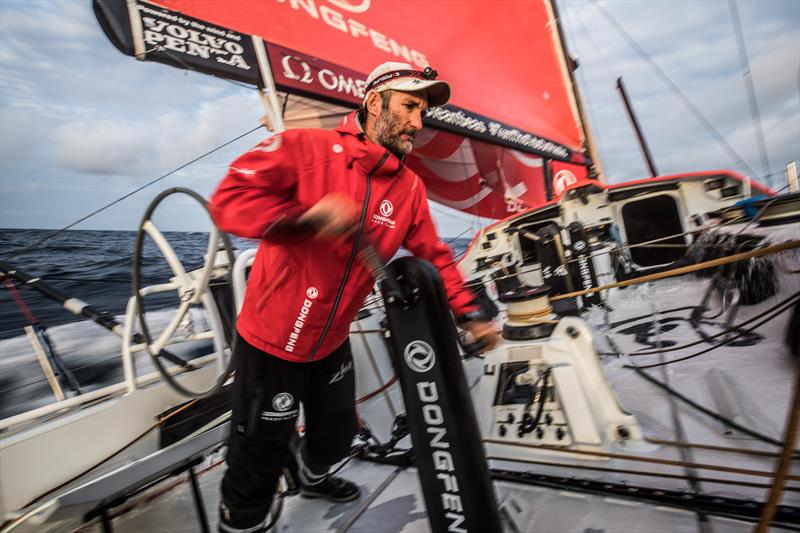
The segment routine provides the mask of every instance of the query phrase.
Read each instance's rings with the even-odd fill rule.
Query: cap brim
[[[445,81],[439,80],[402,79],[394,83],[387,83],[384,88],[408,92],[426,91],[428,98],[428,107],[437,107],[445,105],[449,101],[451,93],[449,84]]]

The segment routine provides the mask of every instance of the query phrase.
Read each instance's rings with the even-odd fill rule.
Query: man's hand
[[[494,323],[492,322],[477,320],[472,320],[463,324],[463,328],[477,341],[481,341],[485,343],[484,351],[488,351],[498,346],[501,340],[499,335],[497,334]]]
[[[328,239],[347,236],[354,232],[357,226],[360,213],[359,206],[349,197],[341,193],[333,193],[325,196],[301,216],[297,221],[302,222],[311,222],[317,229],[316,238]]]

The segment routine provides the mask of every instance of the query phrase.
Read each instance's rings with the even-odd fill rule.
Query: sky
[[[61,228],[255,127],[264,111],[255,91],[231,83],[155,63],[139,62],[118,52],[103,35],[92,13],[90,0],[0,0],[0,228]],[[771,173],[774,186],[786,183],[781,174],[787,161],[800,160],[800,0],[741,0],[737,1],[766,141],[769,169],[763,168],[750,112],[728,0],[604,0],[600,2],[563,0],[558,3],[571,55],[579,58],[578,81],[608,181],[617,182],[647,176],[647,170],[615,87],[616,77],[622,76],[661,174],[726,167],[759,176]],[[168,187],[185,186],[208,197],[232,160],[264,137],[260,129],[79,224],[76,229],[136,230],[144,210],[157,193]],[[604,17],[603,10],[612,16],[704,115],[738,155],[731,158]],[[193,231],[206,229],[199,210],[187,199],[173,199],[158,218],[161,229]],[[436,205],[432,207],[442,236],[469,235],[486,221]]]

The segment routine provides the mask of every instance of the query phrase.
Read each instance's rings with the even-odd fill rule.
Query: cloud
[[[641,153],[614,85],[617,76],[622,75],[660,173],[664,174],[712,168],[737,168],[734,160],[647,64],[591,4],[567,2],[562,12],[570,50],[580,56],[579,85],[585,100],[591,104],[592,128],[603,149],[603,162],[610,181],[617,182],[644,176],[646,172]],[[758,176],[763,173],[742,73],[730,10],[728,2],[605,2],[601,3],[734,149]],[[800,123],[800,89],[798,85],[800,37],[796,23],[800,16],[800,4],[791,2],[744,2],[738,4],[772,170],[780,170],[783,163],[799,156],[800,131],[791,125]]]
[[[0,2],[0,226],[60,227],[256,126],[263,109],[254,91],[224,81],[155,63],[139,62],[118,52],[100,31],[88,2]],[[661,173],[735,167],[734,162],[589,2],[561,1],[559,5],[570,50],[580,56],[579,85],[590,115],[590,126],[602,149],[603,163],[611,182],[646,176],[645,164],[613,83],[617,76],[623,76]],[[627,1],[600,2],[694,103],[758,174],[762,171],[727,2]],[[800,157],[800,39],[798,2],[739,0],[738,5],[755,84],[772,170]],[[239,154],[258,141],[262,130],[192,165],[85,223],[88,228],[133,229],[150,199],[163,187],[181,185],[209,194],[229,164]],[[438,207],[440,227],[445,235],[458,235],[475,218]],[[194,215],[178,203],[164,215],[173,229],[190,229]]]
[[[263,108],[254,91],[220,80],[154,63],[141,63],[118,52],[105,38],[94,19],[89,2],[45,2],[10,4],[0,3],[0,177],[0,225],[7,227],[61,227],[257,126]],[[81,227],[107,229],[133,229],[150,199],[162,188],[169,185],[191,186],[207,196],[222,176],[229,161],[258,141],[263,129],[181,171],[84,223]],[[174,224],[185,228],[195,216],[179,210],[173,217]]]
[[[163,113],[144,120],[113,121],[102,118],[79,118],[67,122],[53,130],[52,141],[58,164],[71,171],[100,175],[121,175],[135,177],[155,176],[185,163],[233,138],[237,134],[257,126],[258,102],[256,98],[245,98],[237,94],[224,96],[204,103],[197,109],[190,108]]]

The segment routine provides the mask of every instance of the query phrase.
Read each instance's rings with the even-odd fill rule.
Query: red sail
[[[410,2],[367,0],[159,0],[154,4],[138,1],[139,16],[151,18],[144,23],[145,43],[165,48],[165,62],[188,49],[192,28],[202,31],[200,20],[213,26],[217,36],[220,29],[233,30],[234,34],[259,35],[266,43],[270,66],[279,90],[339,105],[357,105],[363,93],[365,76],[375,65],[388,60],[409,62],[420,68],[431,65],[452,85],[453,95],[449,106],[431,111],[425,118],[429,133],[409,159],[409,164],[424,177],[432,199],[460,210],[492,218],[502,218],[522,208],[535,207],[554,193],[545,178],[552,175],[550,161],[569,163],[578,180],[586,177],[583,137],[548,0],[498,2],[491,0],[472,0],[468,2]],[[95,5],[125,4],[125,0],[95,0]],[[157,17],[158,6],[166,9]]]

